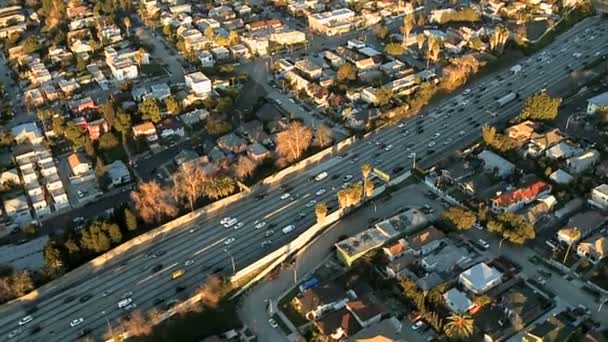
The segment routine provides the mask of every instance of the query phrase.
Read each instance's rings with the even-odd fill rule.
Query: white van
[[[295,229],[295,226],[293,225],[289,225],[285,227],[282,230],[282,231],[284,234],[288,234],[289,233]]]
[[[315,177],[316,182],[317,181],[320,181],[324,179],[328,176],[328,173],[327,172],[323,172],[319,174]]]

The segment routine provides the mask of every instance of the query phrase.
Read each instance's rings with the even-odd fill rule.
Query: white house
[[[199,95],[205,95],[209,94],[212,90],[212,84],[210,79],[205,75],[199,71],[189,74],[185,75],[185,81],[186,87],[196,94]]]
[[[449,307],[452,312],[462,313],[466,313],[476,305],[467,297],[466,293],[461,291],[456,288],[452,288],[444,293],[443,297],[447,306]]]
[[[587,100],[588,103],[587,108],[587,113],[589,114],[593,114],[600,108],[604,106],[608,105],[608,92],[604,92]]]
[[[591,149],[580,155],[566,159],[566,165],[571,173],[578,174],[584,172],[592,166],[599,160],[600,156],[599,152],[597,150]]]
[[[459,274],[459,283],[472,292],[479,294],[484,293],[502,282],[502,273],[494,268],[489,266],[483,262],[482,262]]]
[[[0,184],[6,184],[4,183],[13,184],[20,184],[20,180],[19,175],[16,169],[12,169],[8,170],[0,174]]]
[[[30,122],[28,123],[24,123],[20,125],[16,126],[11,129],[11,133],[15,140],[17,144],[21,144],[25,142],[29,142],[34,145],[39,143],[43,140],[43,135],[38,127],[35,122]]]
[[[85,175],[91,172],[92,168],[91,164],[78,154],[73,153],[68,157],[68,161],[71,171],[72,171],[72,175],[77,177],[80,176]]]
[[[497,176],[502,178],[511,175],[515,168],[514,164],[493,152],[485,150],[480,153],[477,156],[483,163],[484,170],[496,173]]]
[[[114,187],[119,186],[123,184],[129,183],[131,180],[131,176],[129,171],[125,163],[120,160],[117,160],[105,166],[105,174],[111,182],[111,186]]]
[[[213,55],[208,51],[204,50],[206,51],[201,51],[198,58],[200,63],[202,67],[213,67],[215,63]]]
[[[608,210],[608,184],[602,184],[592,189],[590,194],[589,203],[601,209]]]

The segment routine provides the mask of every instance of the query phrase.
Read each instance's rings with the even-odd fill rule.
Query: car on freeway
[[[285,227],[282,230],[282,231],[284,234],[288,234],[289,233],[295,229],[295,226],[293,225],[289,225]]]
[[[155,265],[152,269],[152,273],[156,273],[162,270],[163,266],[162,264],[159,264]]]
[[[109,289],[106,290],[102,292],[102,296],[106,297],[107,296],[113,293],[113,290]]]
[[[489,243],[485,240],[480,238],[481,239],[477,239],[479,240],[477,241],[480,246],[485,250],[489,249],[490,247]]]
[[[344,182],[347,182],[351,180],[353,177],[352,175],[348,174],[346,175],[342,178],[343,183]]]
[[[408,159],[412,159],[416,157],[416,153],[414,152],[413,152],[408,155]]]
[[[121,299],[123,299],[131,297],[133,294],[133,292],[131,291],[127,291],[129,292],[125,292],[121,297]]]
[[[238,220],[235,218],[233,218],[231,219],[225,223],[224,222],[224,227],[227,228],[228,228],[236,224],[237,224]]]
[[[72,220],[74,224],[75,223],[78,224],[78,223],[82,223],[84,220],[84,218],[80,216],[79,216],[77,217],[76,217]]]
[[[235,238],[233,237],[228,237],[230,238],[226,238],[224,241],[224,244],[227,245],[228,245],[232,244],[235,240]]]
[[[463,136],[467,133],[463,130],[462,130],[459,132],[459,136]]]
[[[297,221],[298,221],[304,218],[307,215],[303,212],[301,212],[297,215],[296,220]]]
[[[402,128],[406,126],[408,124],[404,122],[401,122],[398,126],[398,128]]]
[[[272,318],[271,317],[268,321],[268,322],[271,327],[276,329],[278,326],[277,322]]]
[[[483,230],[483,226],[479,223],[475,223],[474,226],[475,228],[479,230]]]
[[[443,145],[448,145],[452,143],[453,141],[453,139],[452,138],[448,138],[448,139],[444,141]]]
[[[193,264],[194,264],[194,260],[190,259],[189,259],[187,260],[186,260],[184,264],[185,266],[189,266]]]
[[[264,221],[255,221],[254,224],[256,229],[260,229],[264,227],[265,225],[266,227],[266,222]]]
[[[435,146],[436,142],[434,141],[432,141],[428,143],[427,146],[428,147],[430,148],[431,147]]]
[[[391,144],[387,145],[384,149],[386,152],[388,152],[392,150],[393,146],[394,145]]]
[[[87,294],[83,296],[78,300],[82,303],[86,302],[87,301],[93,297],[93,295],[89,294]]]
[[[313,206],[317,203],[317,201],[313,199],[306,203],[306,207],[309,208]]]
[[[266,236],[264,237],[269,237],[273,235],[274,234],[274,230],[267,230],[264,235]]]
[[[320,196],[324,194],[326,191],[326,189],[324,188],[322,188],[317,191],[315,193],[316,196]]]
[[[124,308],[125,311],[131,311],[133,310],[138,306],[134,303],[131,304],[125,307]]]
[[[272,241],[270,240],[264,240],[263,242],[262,240],[261,246],[262,248],[269,247],[272,243]]]
[[[8,340],[9,339],[11,339],[21,334],[22,330],[21,328],[18,328],[13,330],[7,335]]]
[[[194,227],[190,229],[189,228],[189,233],[193,233],[197,231],[199,229],[195,227]]]
[[[328,173],[326,172],[321,172],[321,173],[317,175],[314,179],[317,181],[320,181],[324,179],[328,176]]]
[[[81,324],[84,320],[81,316],[80,318],[75,319],[70,322],[70,326],[73,327],[75,327]]]
[[[118,302],[118,308],[123,308],[132,303],[132,298],[128,297],[130,298],[126,298]]]
[[[220,224],[224,225],[225,224],[233,218],[230,217],[225,217],[220,220]]]
[[[441,134],[439,132],[435,132],[437,133],[434,133],[432,137],[433,139],[437,139]]]
[[[279,199],[283,200],[287,199],[291,196],[290,193],[285,193],[279,197],[281,198]]]
[[[244,226],[244,223],[242,222],[238,222],[234,227],[235,231],[236,230]]]
[[[32,321],[33,319],[34,318],[30,315],[28,315],[24,317],[18,322],[19,327],[20,326],[22,326]]]
[[[79,332],[79,337],[83,337],[91,333],[92,331],[91,329],[87,328],[83,329]]]

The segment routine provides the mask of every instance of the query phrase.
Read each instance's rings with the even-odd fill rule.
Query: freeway
[[[185,298],[196,289],[210,272],[219,272],[228,276],[233,273],[232,260],[237,271],[291,240],[315,221],[314,205],[306,206],[311,200],[324,201],[332,208],[337,208],[335,192],[342,186],[344,177],[351,174],[353,182],[360,179],[360,166],[367,162],[388,172],[402,173],[408,171],[415,155],[419,158],[427,158],[449,149],[456,149],[480,135],[479,125],[505,120],[513,116],[521,106],[521,99],[564,78],[568,74],[567,65],[579,70],[583,63],[608,52],[608,20],[593,16],[559,37],[546,49],[522,62],[523,70],[516,74],[507,71],[486,76],[466,91],[446,99],[433,108],[426,109],[426,114],[377,132],[345,149],[293,175],[284,178],[281,183],[263,188],[235,203],[174,230],[149,242],[138,245],[99,268],[93,277],[83,278],[66,285],[60,278],[53,282],[30,304],[11,303],[0,308],[0,337],[7,340],[11,331],[17,335],[11,340],[26,341],[74,341],[83,332],[98,336],[105,333],[108,325],[113,326],[114,334],[121,331],[119,320],[127,315],[127,310],[117,308],[117,303],[124,297],[130,297],[138,309],[147,310],[155,306],[164,309],[171,300]],[[511,91],[519,92],[520,99],[498,109],[495,99]],[[235,218],[244,224],[237,229],[223,227],[219,220],[227,216]],[[18,323],[29,311],[34,319],[20,327]],[[172,272],[180,269],[187,271],[175,281],[171,279]],[[309,179],[325,170],[329,176],[319,181]],[[282,228],[293,224],[295,229],[286,235],[281,232]],[[264,228],[255,228],[256,222],[266,222]],[[281,199],[286,190],[290,193],[289,198]],[[70,323],[75,320],[80,323],[73,328]],[[271,240],[271,244],[262,246],[265,240]],[[305,215],[299,220],[295,220],[300,213]],[[581,57],[572,56],[576,52],[581,53]],[[38,309],[32,313],[34,304]]]

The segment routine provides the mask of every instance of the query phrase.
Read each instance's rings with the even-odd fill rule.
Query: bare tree
[[[154,324],[158,322],[162,316],[162,314],[163,314],[161,310],[155,307],[153,307],[148,313],[147,315],[149,320]]]
[[[131,197],[139,214],[145,222],[159,221],[164,216],[173,216],[177,214],[176,208],[168,201],[169,197],[168,191],[160,186],[160,184],[155,181],[150,181],[152,182],[141,183],[136,191],[131,192]]]
[[[412,10],[404,16],[403,29],[404,38],[403,43],[403,47],[407,49],[407,43],[409,39],[409,36],[411,32],[414,27],[415,21],[413,7]]]
[[[319,147],[323,148],[330,145],[333,141],[333,131],[328,127],[324,125],[320,125],[317,129],[315,133],[316,141]]]
[[[247,178],[252,175],[257,167],[257,163],[256,163],[247,156],[240,156],[238,159],[236,164],[234,164],[234,174],[238,179],[242,180]]]
[[[201,303],[206,306],[213,308],[217,307],[220,302],[225,294],[226,286],[224,280],[219,276],[214,274],[209,276],[202,285],[198,288],[197,293],[199,294]]]
[[[300,158],[304,152],[309,148],[312,140],[312,133],[310,129],[299,122],[292,122],[287,129],[281,132],[277,136],[277,144],[276,149],[280,156],[290,161]]]
[[[326,202],[321,202],[316,205],[315,211],[317,222],[319,222],[323,221],[326,217],[328,213],[328,209],[326,204],[324,203]]]
[[[130,336],[149,336],[152,332],[153,326],[141,311],[137,310],[132,313],[129,320],[123,322],[126,329]]]
[[[495,29],[489,41],[490,45],[490,49],[500,55],[502,54],[505,46],[510,36],[510,32],[506,27],[502,25],[498,25]]]
[[[428,40],[427,49],[427,68],[431,67],[430,66],[431,61],[435,63],[438,59],[441,51],[441,43],[439,39],[434,36],[430,35]]]
[[[203,196],[204,192],[203,186],[206,180],[206,177],[200,167],[193,163],[183,163],[178,172],[173,175],[173,186],[171,190],[175,197],[179,199],[186,200],[188,203],[191,211],[194,211],[194,205],[199,198]]]
[[[443,88],[449,92],[458,88],[467,82],[470,77],[478,72],[481,66],[480,62],[471,54],[468,54],[463,56],[451,59],[451,64],[444,68],[441,83]]]

